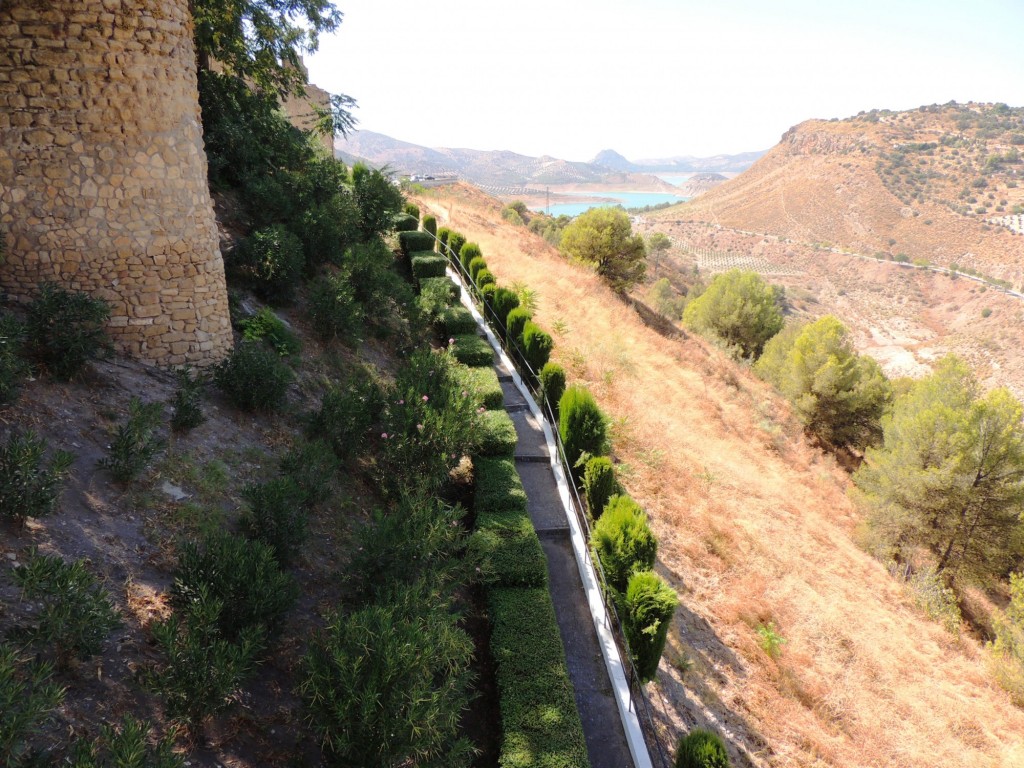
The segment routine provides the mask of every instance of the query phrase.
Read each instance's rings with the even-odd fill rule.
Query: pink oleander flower
[[[429,398],[427,395],[423,395],[422,397],[422,401],[425,402],[426,402],[430,399]]]
[[[381,435],[382,440],[383,439],[387,439],[388,437],[387,433],[385,432],[384,431]]]
[[[424,429],[424,425],[422,424],[416,424],[417,430],[421,431]]]
[[[450,339],[449,337],[448,343],[449,345],[453,345],[455,342],[455,340],[452,336]]]

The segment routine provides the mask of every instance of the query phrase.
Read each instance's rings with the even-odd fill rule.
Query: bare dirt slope
[[[480,244],[492,271],[503,285],[521,281],[538,292],[537,320],[556,335],[554,358],[566,366],[572,380],[588,383],[613,421],[614,452],[628,490],[647,508],[660,542],[658,568],[680,592],[681,602],[657,681],[650,687],[667,740],[698,724],[722,731],[737,765],[774,766],[1024,766],[1024,715],[988,677],[983,650],[972,637],[950,634],[924,616],[882,566],[857,547],[853,539],[860,519],[846,496],[847,475],[831,460],[806,445],[783,403],[767,387],[696,338],[669,340],[648,328],[588,272],[565,262],[542,240],[500,221],[499,204],[461,186],[421,199],[421,206]],[[786,640],[776,661],[762,651],[757,628],[771,621]],[[691,670],[681,660],[684,652],[694,662]]]

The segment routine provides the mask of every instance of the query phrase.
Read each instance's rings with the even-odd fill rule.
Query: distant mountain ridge
[[[631,174],[659,172],[663,170],[685,172],[729,172],[740,171],[748,167],[762,154],[758,152],[732,156],[724,155],[713,158],[680,157],[668,160],[633,163],[611,150],[600,153],[591,163],[568,161],[549,156],[532,157],[508,151],[491,151],[445,148],[429,148],[392,138],[383,134],[362,130],[335,142],[336,155],[349,164],[361,160],[378,167],[386,165],[398,174],[435,175],[453,175],[483,187],[508,187],[534,185],[625,183]]]

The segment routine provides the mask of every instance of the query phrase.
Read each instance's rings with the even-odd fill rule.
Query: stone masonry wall
[[[106,299],[112,306],[110,332],[121,352],[160,364],[208,364],[224,357],[232,343],[223,265],[209,190],[198,103],[192,23],[187,0],[0,0],[0,237],[4,238],[6,258],[0,265],[0,288],[13,298],[28,300],[44,280]]]

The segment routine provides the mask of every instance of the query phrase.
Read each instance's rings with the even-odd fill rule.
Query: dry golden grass
[[[669,659],[686,652],[694,666],[682,679],[681,666],[664,663],[651,689],[668,740],[696,724],[715,727],[728,739],[736,765],[805,766],[1024,766],[1024,715],[990,679],[982,649],[971,638],[955,637],[923,617],[897,583],[852,541],[860,519],[846,496],[847,476],[833,461],[805,444],[784,403],[759,381],[696,338],[669,341],[647,328],[588,271],[565,262],[541,240],[499,221],[497,204],[460,186],[418,201],[479,245],[500,283],[524,282],[538,293],[537,321],[548,329],[567,328],[556,336],[554,358],[566,366],[571,378],[589,385],[614,423],[614,451],[630,493],[646,507],[660,541],[659,568],[679,591],[682,600],[670,637]],[[786,641],[776,662],[761,649],[756,628],[772,620]]]

